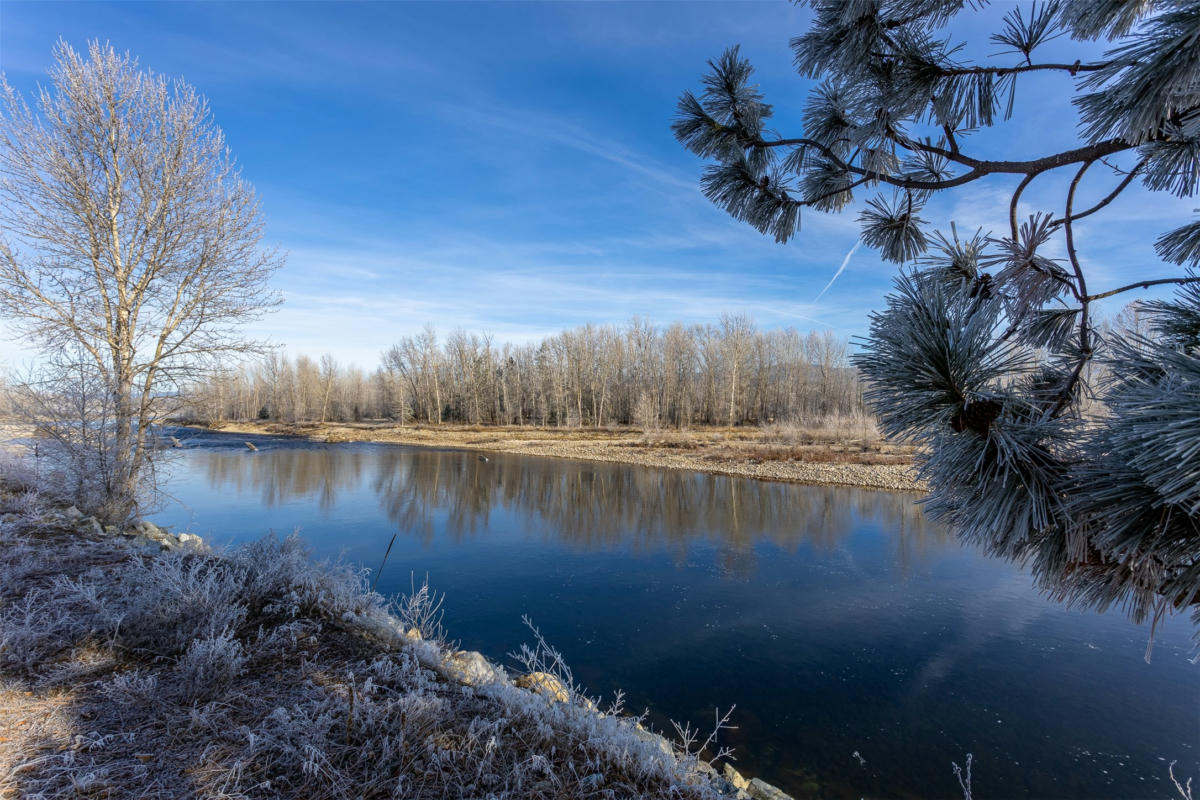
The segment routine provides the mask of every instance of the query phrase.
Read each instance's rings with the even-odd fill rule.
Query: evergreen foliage
[[[923,444],[920,469],[931,488],[926,510],[993,552],[1030,563],[1042,584],[1057,598],[1101,608],[1122,604],[1138,621],[1190,607],[1200,625],[1200,282],[1200,222],[1193,220],[1163,234],[1155,244],[1163,274],[1107,291],[1090,293],[1078,253],[1077,221],[1100,212],[1138,180],[1146,191],[1193,197],[1200,186],[1200,2],[1068,0],[1013,5],[990,38],[1000,51],[984,63],[967,60],[952,33],[955,18],[980,6],[947,0],[811,0],[813,24],[790,42],[799,75],[820,80],[803,109],[803,135],[788,138],[766,127],[772,113],[737,47],[712,62],[699,96],[684,92],[673,128],[679,141],[698,156],[716,161],[704,170],[702,190],[717,205],[783,243],[799,232],[803,208],[833,213],[851,207],[859,189],[880,192],[858,206],[862,241],[904,268],[854,361],[870,384],[867,399],[880,415],[884,432]],[[1036,74],[1060,73],[1078,124],[1078,146],[1025,161],[971,153],[969,133],[1015,119],[1017,86]],[[980,231],[968,240],[929,231],[921,215],[932,196],[992,176],[1010,176],[1010,211],[999,232]],[[1092,304],[1101,299],[1158,285],[1175,285],[1175,299],[1142,303],[1152,320],[1149,334],[1098,329]],[[1018,203],[1033,180],[1058,174],[1066,180],[1061,204],[1018,219]],[[1102,58],[1039,59],[1046,43],[1059,38],[1106,43]],[[1101,199],[1085,209],[1076,199],[1086,175],[1105,188]]]

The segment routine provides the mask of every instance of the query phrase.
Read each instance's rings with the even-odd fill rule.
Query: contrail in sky
[[[861,240],[858,240],[844,258],[839,268],[829,282],[821,291],[814,300],[814,303],[821,298],[843,272],[861,243]]]

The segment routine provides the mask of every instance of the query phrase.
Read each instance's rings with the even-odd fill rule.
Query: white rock
[[[534,672],[518,677],[513,684],[519,688],[530,689],[551,699],[558,702],[568,702],[569,694],[562,682],[556,676],[543,672]]]
[[[396,648],[405,643],[402,626],[390,618],[381,619],[376,617],[366,617],[359,620],[357,624],[363,629],[389,647]]]
[[[497,681],[502,677],[502,672],[494,666],[480,653],[476,651],[457,651],[449,656],[444,663],[449,676],[467,685],[476,686]]]
[[[635,735],[640,739],[657,745],[660,750],[666,755],[671,756],[675,755],[674,749],[668,740],[664,737],[639,727],[634,730]]]
[[[84,515],[73,505],[67,508],[63,513],[66,519],[71,520],[75,520],[80,519]]]
[[[737,789],[746,789],[749,785],[749,781],[731,764],[727,762],[723,766],[723,776]]]
[[[180,533],[177,538],[181,545],[190,545],[199,546],[203,544],[203,539],[197,535],[189,533]]]
[[[765,782],[758,778],[753,778],[746,789],[747,794],[754,800],[794,800],[791,796],[774,786]]]

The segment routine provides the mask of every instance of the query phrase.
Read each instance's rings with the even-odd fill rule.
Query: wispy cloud
[[[828,290],[847,267],[852,257],[858,249],[861,243],[861,240],[855,242],[852,248],[846,255],[838,269],[828,283],[822,289],[814,300],[814,303],[819,300]]]

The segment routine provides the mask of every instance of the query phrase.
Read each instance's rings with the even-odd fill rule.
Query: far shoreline
[[[356,442],[527,455],[683,470],[777,482],[822,486],[838,486],[898,492],[923,492],[926,486],[914,476],[913,448],[814,432],[802,432],[793,442],[779,443],[756,428],[700,428],[688,430],[643,432],[632,428],[569,428],[522,426],[414,425],[374,422],[346,423],[283,423],[267,421],[219,422],[184,426],[221,433],[290,438],[329,443]]]

